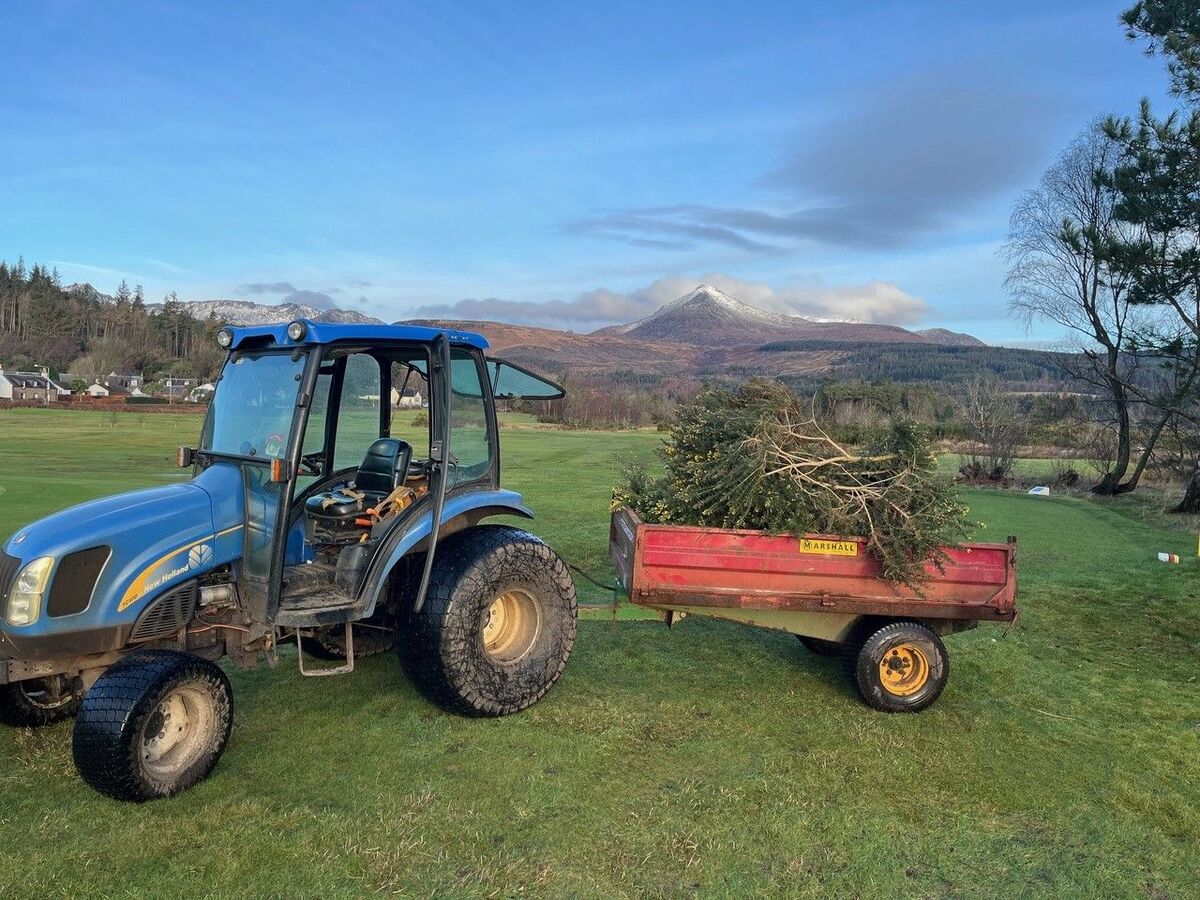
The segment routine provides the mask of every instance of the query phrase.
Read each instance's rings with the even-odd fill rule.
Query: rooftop
[[[244,342],[263,343],[268,346],[292,346],[326,344],[343,341],[379,342],[384,341],[405,341],[419,343],[431,343],[441,334],[445,333],[451,343],[485,349],[489,346],[487,340],[478,333],[404,324],[328,323],[302,319],[307,333],[298,341],[292,341],[287,335],[288,323],[241,327],[227,326],[233,337],[231,349],[238,349]],[[267,341],[256,340],[266,337]]]

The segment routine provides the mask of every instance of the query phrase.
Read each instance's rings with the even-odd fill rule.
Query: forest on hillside
[[[901,344],[881,345],[877,343],[801,340],[773,342],[762,346],[760,351],[770,353],[836,351],[840,356],[832,371],[838,376],[871,381],[888,380],[905,383],[920,382],[946,382],[961,383],[979,374],[989,374],[1007,383],[1029,385],[1040,384],[1052,389],[1064,386],[1071,380],[1065,370],[1066,354],[1037,350],[987,346],[947,346],[931,344]]]
[[[224,355],[214,340],[221,323],[194,319],[173,292],[163,299],[161,307],[147,308],[141,285],[130,288],[123,280],[111,302],[91,290],[65,290],[56,271],[39,264],[28,266],[20,258],[14,265],[0,259],[0,363],[10,370],[47,366],[55,376],[64,370],[90,378],[114,372],[142,372],[148,379],[163,373],[208,378],[216,374]]]

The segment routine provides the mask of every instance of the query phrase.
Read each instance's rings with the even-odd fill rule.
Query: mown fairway
[[[991,539],[1020,536],[1021,618],[1007,639],[992,625],[947,639],[952,658],[950,685],[935,708],[916,716],[886,716],[863,707],[830,661],[808,655],[792,637],[691,618],[670,633],[655,621],[585,618],[572,662],[559,686],[536,708],[504,720],[467,720],[444,714],[414,693],[390,655],[365,660],[349,678],[301,679],[289,654],[275,671],[233,672],[238,713],[230,746],[211,780],[173,800],[132,807],[103,799],[81,783],[70,764],[70,725],[0,734],[0,896],[340,896],[374,893],[504,896],[854,895],[879,896],[1194,896],[1200,875],[1200,584],[1193,534],[1161,530],[1083,501],[973,491],[968,498]],[[201,420],[193,416],[87,414],[20,410],[0,412],[0,535],[71,502],[179,477],[172,463],[174,445],[194,442]],[[505,483],[524,492],[540,518],[532,525],[569,559],[594,572],[606,572],[607,502],[618,452],[650,452],[658,436],[514,429],[503,432]],[[1180,567],[1156,562],[1158,549],[1183,554]],[[603,592],[581,585],[581,599],[602,602]]]

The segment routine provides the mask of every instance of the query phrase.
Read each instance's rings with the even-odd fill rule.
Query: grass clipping
[[[643,464],[626,466],[623,485],[614,491],[614,503],[631,506],[647,522],[761,530],[781,534],[818,534],[866,537],[869,552],[880,562],[884,579],[919,589],[928,559],[940,568],[945,559],[941,547],[959,544],[973,527],[949,480],[938,475],[930,440],[919,426],[899,421],[856,447],[840,443],[786,388],[772,382],[753,381],[737,390],[709,388],[681,408],[661,452],[666,474],[654,475]]]

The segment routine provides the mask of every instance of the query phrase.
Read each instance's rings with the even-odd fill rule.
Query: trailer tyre
[[[74,726],[73,749],[74,763],[83,779],[100,793],[121,800],[138,802],[174,795],[202,781],[211,773],[227,744],[232,724],[232,691],[227,677],[217,665],[194,655],[165,650],[149,650],[132,653],[105,671],[86,694]]]
[[[82,697],[82,691],[62,676],[53,676],[53,678],[28,680],[0,687],[0,722],[14,727],[41,727],[73,717],[78,711]]]
[[[577,610],[574,584],[564,563],[542,540],[527,532],[505,525],[480,525],[455,534],[439,543],[424,607],[420,613],[401,612],[395,639],[402,663],[419,688],[442,707],[465,715],[494,717],[518,712],[538,702],[560,677],[573,648]]]
[[[866,703],[876,709],[889,712],[917,712],[931,705],[942,692],[949,674],[948,654],[939,636],[927,627],[913,622],[894,622],[870,633],[861,644],[854,661],[854,675],[859,690]]]

